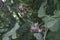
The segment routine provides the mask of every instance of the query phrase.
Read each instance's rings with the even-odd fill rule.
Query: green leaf
[[[38,11],[38,17],[42,17],[45,16],[45,7],[47,2],[46,1],[42,3],[41,6]]]
[[[46,37],[46,40],[60,40],[60,26],[59,29],[57,32],[51,32],[49,31]]]
[[[54,32],[54,31],[58,31],[59,26],[60,28],[59,22],[57,22],[53,25],[54,26],[49,29]]]
[[[15,25],[11,30],[4,34],[2,39],[4,40],[10,39],[9,36],[12,36],[12,39],[16,39],[17,38],[16,35],[16,30],[20,29],[19,28],[19,24],[17,22]],[[5,38],[6,38],[7,39],[5,39]]]
[[[43,20],[45,24],[46,27],[50,29],[50,30],[54,32],[58,30],[59,24],[58,20],[52,17],[46,16],[47,17],[43,18]]]
[[[55,18],[56,17],[60,17],[60,10],[55,10],[54,13]]]
[[[28,31],[29,33],[30,28],[32,24],[31,23],[27,21],[27,22],[22,25],[17,32],[22,36],[23,35],[25,35]]]
[[[16,39],[17,37],[16,32],[14,32],[12,36],[12,39]]]
[[[57,0],[54,0],[54,4],[58,3],[57,2]]]
[[[34,38],[35,36],[37,40],[43,40],[42,34],[38,33],[34,33]]]

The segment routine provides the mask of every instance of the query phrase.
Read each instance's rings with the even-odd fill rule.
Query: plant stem
[[[43,39],[45,40],[48,30],[48,28],[46,28]]]

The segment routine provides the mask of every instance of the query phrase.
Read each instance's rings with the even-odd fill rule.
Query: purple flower
[[[30,32],[37,33],[38,33],[38,29],[30,29]]]
[[[34,23],[31,27],[30,32],[34,32],[35,33],[39,32],[38,23]]]

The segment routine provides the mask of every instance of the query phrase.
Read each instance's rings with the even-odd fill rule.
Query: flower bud
[[[30,12],[32,11],[31,7],[28,7],[27,11]]]
[[[41,27],[41,32],[40,33],[44,34],[45,32],[45,26],[43,24]]]

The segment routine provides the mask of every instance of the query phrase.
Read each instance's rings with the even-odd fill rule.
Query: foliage
[[[5,36],[8,35],[6,36],[10,35],[9,38],[11,38],[9,39],[8,38],[7,36],[7,39],[8,40],[9,40],[12,39],[11,40],[60,40],[59,36],[60,38],[60,30],[59,32],[60,28],[59,25],[60,27],[60,0],[7,0],[3,1],[5,0],[0,0],[0,31],[1,29],[0,34],[2,35],[0,35],[3,39],[4,36],[6,38]],[[32,31],[31,33],[30,31],[31,27],[33,27],[32,30],[33,28],[36,32],[37,29],[37,33]],[[16,30],[17,29],[13,29],[17,27],[19,29]],[[16,35],[12,35],[12,33],[15,34],[18,34]],[[9,32],[12,30],[13,30],[11,34],[11,32]],[[16,36],[17,36],[17,38],[13,38]],[[15,24],[18,23],[17,25]],[[2,40],[1,37],[0,39]],[[36,24],[37,23],[39,24]],[[18,27],[19,25],[19,28]]]

